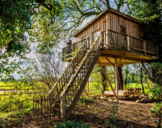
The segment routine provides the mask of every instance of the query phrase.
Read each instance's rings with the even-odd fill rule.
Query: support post
[[[117,58],[115,58],[115,83],[116,89],[117,99],[117,103],[119,103],[118,98],[118,80],[119,82],[118,75],[118,69],[117,62]]]
[[[113,92],[115,97],[117,98],[116,92],[115,92],[111,83],[107,75],[106,74],[106,73],[99,59],[98,61],[101,67],[102,71],[103,72],[105,77],[109,84]]]
[[[122,67],[118,67],[118,71],[119,83],[120,87],[119,85],[118,88],[119,90],[123,90],[123,82],[122,71]]]
[[[89,96],[89,79],[88,81],[88,98]]]
[[[106,33],[106,37],[107,37],[106,41],[107,45],[106,43],[108,49],[109,47],[109,30],[107,30]]]
[[[65,118],[65,93],[64,93],[61,98],[60,107],[61,118]]]
[[[106,57],[106,60],[114,67],[115,67],[114,64],[110,61],[108,57]]]
[[[145,66],[143,62],[141,62],[142,66],[143,67],[145,71],[148,75],[150,79],[152,78]]]
[[[131,37],[127,36],[127,47],[128,45],[127,50],[130,52],[131,51],[130,46],[130,38]]]
[[[146,56],[146,41],[144,41],[143,44],[144,56]]]

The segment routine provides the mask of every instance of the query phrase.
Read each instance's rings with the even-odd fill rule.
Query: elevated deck
[[[118,58],[118,62],[120,62],[120,65],[127,64],[137,63],[142,62],[148,62],[157,60],[159,58],[158,49],[158,45],[155,44],[151,42],[126,35],[110,30],[105,31],[101,32],[101,37],[100,39],[103,44],[102,49],[103,49],[99,59],[103,66],[104,65],[110,65],[115,62],[114,58]],[[63,48],[62,53],[63,57],[63,61],[70,61],[76,53],[81,46],[84,41],[85,40],[82,40],[67,47]],[[90,48],[92,43],[89,41],[88,40],[87,47],[88,48]],[[99,62],[95,63],[98,64],[98,63]]]

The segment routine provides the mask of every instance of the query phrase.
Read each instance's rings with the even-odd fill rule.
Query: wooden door
[[[128,48],[124,47],[124,45],[127,45],[126,30],[126,27],[122,26],[120,26],[121,37],[121,41],[120,44],[123,45],[122,48],[124,48],[126,50]]]

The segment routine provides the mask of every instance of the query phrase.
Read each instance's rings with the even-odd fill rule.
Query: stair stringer
[[[101,54],[102,50],[100,49],[99,48],[97,56],[95,56],[93,62],[92,62],[88,72],[87,73],[84,80],[83,81],[79,90],[78,90],[76,95],[74,99],[71,104],[65,112],[65,115],[61,117],[66,118],[67,118],[71,113],[73,109],[77,103],[82,93],[83,92],[87,82],[94,67],[98,59]]]

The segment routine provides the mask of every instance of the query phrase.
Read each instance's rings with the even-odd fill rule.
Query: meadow
[[[17,85],[14,85],[14,84],[7,82],[8,83],[0,82],[0,127],[2,123],[3,122],[7,120],[12,120],[12,122],[16,122],[26,116],[23,115],[30,115],[32,114],[33,104],[33,96],[37,96],[43,95],[38,93],[38,95],[36,94],[30,93],[25,93],[24,89],[25,90],[28,90],[28,92],[31,90],[36,93],[37,92],[41,90],[39,88],[37,89],[33,88],[30,84],[25,86],[25,85],[20,83],[19,81]],[[89,96],[91,97],[97,95],[101,95],[102,93],[102,87],[101,83],[89,83]],[[126,89],[137,88],[142,88],[140,83],[128,83],[126,87]],[[150,86],[150,84],[148,83],[144,83],[145,92],[148,93]],[[34,86],[38,87],[43,87],[41,83],[37,83],[38,84]],[[12,90],[9,92],[5,92],[5,96],[3,90]],[[107,85],[107,90],[111,90],[110,86]],[[115,88],[115,84],[113,82],[112,84],[113,88]],[[87,85],[85,89],[88,90],[88,86]],[[84,92],[83,95],[84,98],[86,96]],[[8,122],[7,124],[9,124]],[[11,123],[10,125],[12,125]],[[124,87],[125,89],[125,86]],[[21,90],[23,91],[20,91]]]

